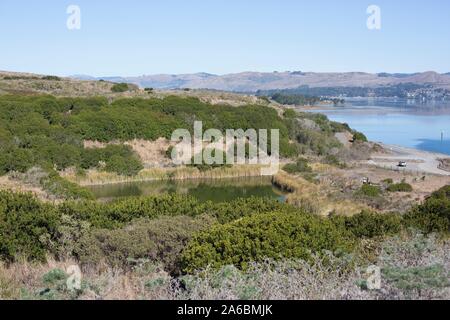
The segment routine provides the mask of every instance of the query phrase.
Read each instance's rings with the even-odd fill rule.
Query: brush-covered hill
[[[115,82],[124,82],[131,83],[143,87],[150,87],[162,89],[177,89],[182,88],[201,89],[205,88],[210,89],[227,91],[250,92],[255,92],[259,90],[291,89],[303,86],[316,87],[372,87],[393,86],[401,84],[431,85],[436,88],[445,88],[450,89],[450,75],[446,74],[440,74],[432,71],[420,73],[404,74],[397,74],[381,73],[375,74],[360,72],[332,73],[323,73],[292,71],[274,72],[270,73],[254,72],[246,72],[222,75],[217,75],[205,73],[170,75],[166,74],[152,75],[146,75],[135,77],[107,77],[102,79]],[[93,77],[85,76],[74,76],[74,78],[89,79]]]
[[[230,92],[211,90],[173,89],[174,90],[156,89],[159,87],[138,86],[120,78],[101,79],[85,76],[79,76],[80,79],[35,74],[0,71],[0,94],[15,94],[24,95],[47,94],[59,97],[89,97],[102,96],[111,100],[119,98],[164,98],[168,96],[193,97],[200,99],[201,101],[215,105],[220,104],[225,104],[235,106],[246,104],[268,104],[267,100],[250,95],[235,94]],[[129,85],[120,87],[120,83],[126,83]]]

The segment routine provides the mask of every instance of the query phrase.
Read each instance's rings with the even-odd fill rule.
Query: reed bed
[[[164,168],[157,168],[145,169],[141,171],[135,176],[128,177],[119,175],[114,173],[104,172],[93,170],[88,170],[84,176],[77,175],[72,172],[62,174],[67,179],[82,186],[89,186],[115,184],[126,183],[168,180],[210,179],[240,178],[247,177],[256,177],[261,176],[261,166],[255,165],[241,165],[231,167],[217,168],[206,171],[201,171],[196,168],[192,167]]]
[[[309,212],[323,216],[328,216],[332,214],[350,216],[370,208],[367,206],[348,199],[334,199],[331,195],[333,192],[326,183],[315,184],[306,180],[299,176],[293,176],[283,172],[281,172],[272,178],[272,183],[281,189],[290,193],[286,198],[286,202],[290,204],[304,209]]]

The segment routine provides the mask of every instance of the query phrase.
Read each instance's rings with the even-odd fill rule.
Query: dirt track
[[[368,161],[368,164],[388,169],[399,171],[405,171],[415,173],[423,173],[450,176],[450,172],[439,169],[439,159],[450,158],[448,155],[423,151],[399,146],[381,144],[386,151],[386,153],[380,153],[372,155],[371,160]],[[399,161],[403,161],[407,163],[407,168],[402,168],[398,167]]]

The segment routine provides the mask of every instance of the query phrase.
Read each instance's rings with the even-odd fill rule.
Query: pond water
[[[239,198],[260,197],[267,197],[281,201],[285,201],[285,193],[273,186],[270,177],[256,177],[252,178],[221,179],[170,181],[160,181],[142,182],[96,186],[88,187],[99,201],[108,201],[120,197],[168,194],[173,194],[173,193],[190,195],[195,197],[201,201],[226,202]]]
[[[312,111],[326,114],[331,120],[344,123],[348,123],[352,128],[364,133],[370,141],[380,142],[414,148],[422,150],[442,153],[450,155],[450,102],[432,102],[422,103],[410,100],[394,99],[348,99],[344,106],[326,108]]]

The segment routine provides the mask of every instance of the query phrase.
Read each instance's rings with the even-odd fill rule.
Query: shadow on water
[[[141,182],[121,184],[94,186],[89,188],[94,194],[97,199],[103,201],[113,200],[115,198],[151,195],[172,194],[181,194],[190,195],[196,198],[200,201],[227,202],[238,198],[261,197],[267,197],[281,201],[285,201],[285,193],[273,186],[270,177],[254,177],[254,178],[193,180],[175,181],[161,181]]]

